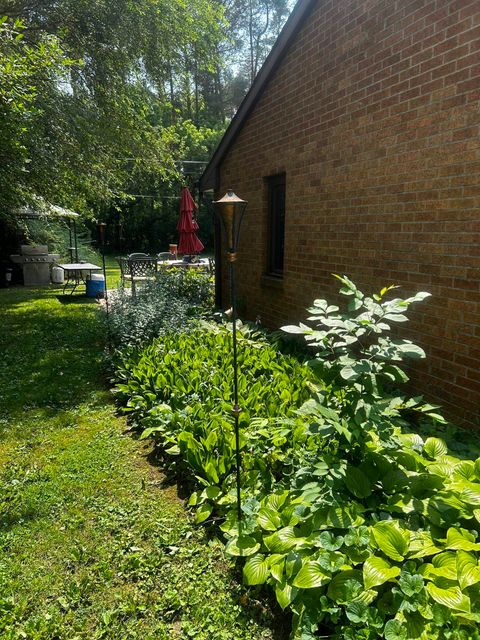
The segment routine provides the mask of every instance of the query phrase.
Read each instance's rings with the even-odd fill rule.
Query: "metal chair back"
[[[139,257],[133,259],[129,257],[128,259],[128,263],[130,274],[132,278],[143,278],[150,277],[154,276],[157,271],[157,258],[147,257]]]

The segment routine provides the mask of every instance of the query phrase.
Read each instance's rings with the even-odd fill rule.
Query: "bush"
[[[133,348],[123,351],[116,372],[116,392],[132,422],[143,431],[142,437],[154,437],[163,452],[178,459],[183,456],[190,470],[203,485],[215,487],[215,495],[227,495],[232,488],[235,445],[232,411],[232,359],[231,330],[223,326],[209,325],[186,334],[169,334],[155,340],[148,346],[141,349]],[[239,354],[238,360],[239,372],[238,388],[242,407],[241,419],[242,445],[248,450],[258,433],[266,424],[262,418],[271,420],[289,415],[305,401],[309,394],[308,383],[314,379],[309,369],[294,358],[281,356],[274,344],[270,344],[261,333],[239,326],[238,342]],[[243,480],[260,491],[259,482],[267,482],[264,466],[269,463],[268,487],[273,488],[276,477],[281,477],[280,462],[266,452],[263,460],[253,458],[249,477]],[[209,514],[204,506],[203,513],[206,519]]]
[[[243,578],[250,586],[270,584],[281,606],[293,611],[293,639],[313,639],[320,631],[332,638],[404,640],[474,640],[480,638],[477,628],[480,621],[480,461],[477,449],[464,457],[457,456],[435,432],[444,421],[437,409],[418,398],[409,398],[395,389],[408,379],[401,366],[403,359],[424,357],[424,352],[410,341],[390,338],[391,323],[405,322],[407,307],[428,297],[425,293],[406,299],[388,299],[392,286],[368,298],[347,278],[343,276],[341,293],[349,299],[346,311],[317,299],[310,310],[309,324],[285,329],[304,336],[317,353],[308,369],[280,357],[270,359],[269,372],[278,369],[278,381],[287,373],[289,402],[283,385],[259,374],[261,401],[256,402],[255,375],[261,355],[248,336],[238,351],[248,353],[242,390],[247,398],[242,427],[242,521],[238,523],[233,472],[232,421],[222,415],[229,405],[228,374],[208,367],[189,384],[188,367],[170,343],[158,343],[133,363],[125,362],[119,391],[146,436],[159,435],[166,456],[181,457],[194,473],[200,486],[190,499],[198,522],[222,515],[221,529],[227,538],[226,552],[233,557],[247,557]],[[206,339],[198,336],[196,346],[185,352],[187,362]],[[209,344],[206,351],[221,352],[229,347]],[[415,432],[415,425],[422,424],[423,436]],[[298,403],[307,393],[311,396],[299,408]]]
[[[171,270],[158,272],[154,281],[148,282],[137,288],[137,296],[132,298],[130,290],[119,289],[117,296],[111,300],[109,321],[112,340],[118,346],[137,345],[144,341],[169,332],[183,330],[198,323],[199,319],[211,312],[213,305],[212,277],[208,274],[191,269],[169,269]]]

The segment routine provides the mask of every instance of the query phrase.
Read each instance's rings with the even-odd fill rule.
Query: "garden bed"
[[[409,341],[390,337],[391,324],[406,321],[405,312],[429,294],[421,294],[406,300],[394,297],[390,287],[368,298],[346,278],[340,278],[348,304],[345,312],[321,299],[314,302],[308,324],[286,329],[305,336],[315,355],[309,366],[281,354],[279,345],[247,328],[240,330],[241,470],[242,518],[239,523],[236,502],[234,440],[230,385],[231,356],[229,327],[208,326],[186,334],[179,332],[123,352],[117,367],[117,395],[143,438],[153,438],[165,465],[184,480],[188,478],[192,491],[189,503],[195,510],[197,522],[218,526],[223,533],[227,555],[240,558],[245,580],[255,590],[265,583],[272,588],[281,607],[293,613],[293,637],[304,640],[323,633],[332,638],[405,640],[470,639],[480,637],[476,628],[480,618],[480,579],[478,530],[480,526],[480,461],[476,444],[464,445],[465,436],[446,424],[436,407],[395,390],[408,380],[401,363],[406,359],[425,357],[421,349]]]

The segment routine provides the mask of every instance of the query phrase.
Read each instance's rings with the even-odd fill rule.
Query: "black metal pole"
[[[230,294],[232,309],[232,332],[233,354],[234,401],[232,412],[234,416],[235,426],[236,460],[237,509],[239,524],[242,520],[241,499],[241,466],[240,449],[239,426],[239,415],[241,411],[238,402],[238,373],[237,350],[237,330],[236,323],[237,319],[236,300],[235,263],[236,254],[229,253],[230,267]]]

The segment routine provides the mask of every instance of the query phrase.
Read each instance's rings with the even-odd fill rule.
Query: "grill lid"
[[[21,245],[21,255],[26,256],[35,256],[44,254],[48,254],[48,245]]]

